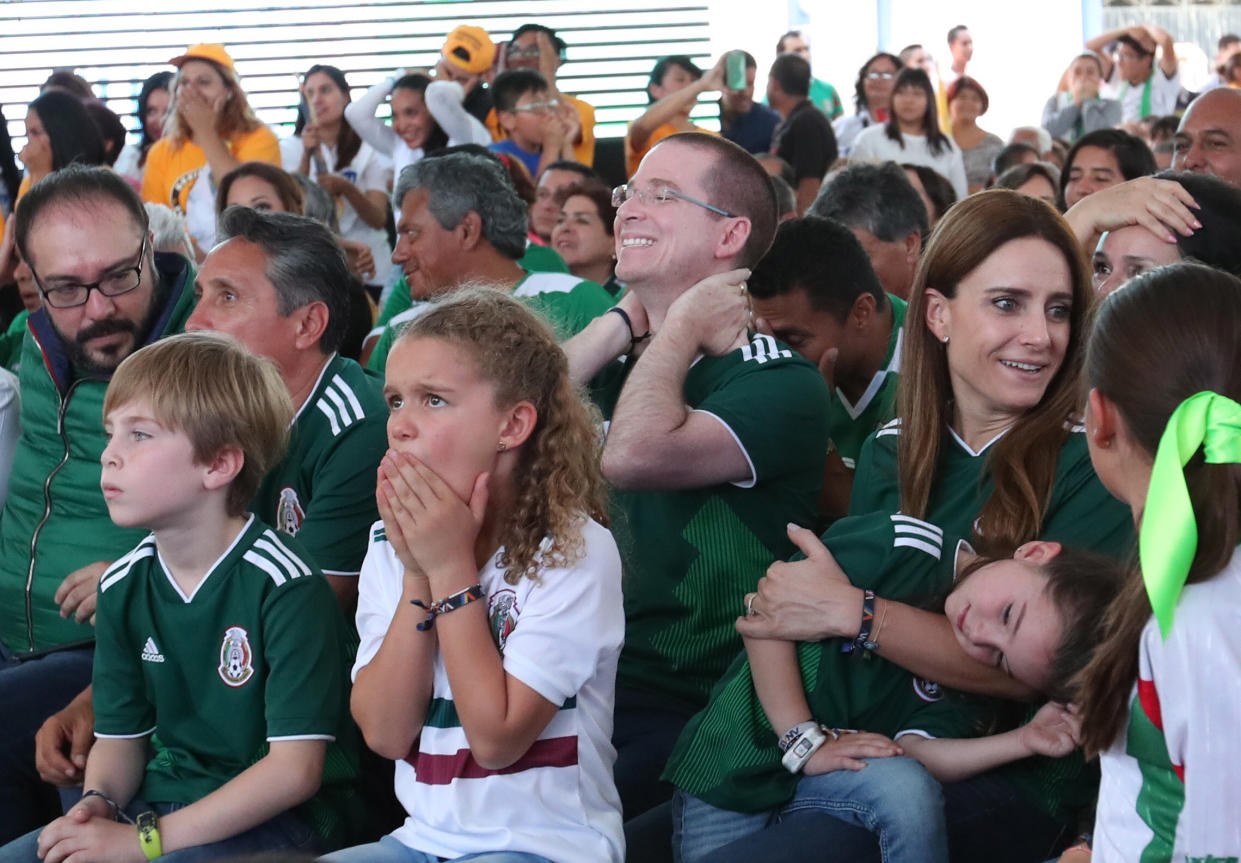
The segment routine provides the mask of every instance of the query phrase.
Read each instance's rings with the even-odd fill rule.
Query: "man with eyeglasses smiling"
[[[671,793],[658,779],[675,739],[742,645],[732,626],[745,596],[773,561],[793,552],[785,525],[813,523],[827,445],[827,388],[815,367],[769,336],[750,334],[745,278],[770,245],[776,226],[775,194],[762,165],[737,145],[712,135],[684,133],[670,136],[649,150],[629,184],[616,188],[617,277],[628,285],[621,302],[564,345],[575,381],[588,384],[609,423],[602,459],[603,472],[614,489],[612,523],[626,574],[626,642],[618,668],[614,742],[619,752],[614,773],[627,820],[655,807]]]
[[[22,429],[0,526],[0,703],[6,706],[0,713],[0,842],[16,837],[60,813],[59,798],[35,772],[33,736],[43,721],[91,681],[94,593],[104,566],[136,545],[142,533],[113,526],[99,489],[100,456],[106,443],[101,421],[102,403],[109,377],[122,360],[147,343],[181,330],[193,304],[191,265],[181,256],[152,252],[145,211],[135,192],[111,170],[70,166],[33,185],[16,210],[15,242],[43,298],[43,307],[31,314],[21,359]]]

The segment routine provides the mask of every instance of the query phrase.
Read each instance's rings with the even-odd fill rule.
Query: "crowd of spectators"
[[[25,109],[25,146],[16,154],[0,122],[0,746],[0,861],[222,860],[275,852],[344,863],[548,863],[853,860],[928,861],[1236,860],[1241,854],[1241,749],[1231,728],[1241,709],[1241,37],[1220,38],[1213,76],[1199,93],[1183,87],[1172,34],[1151,24],[1126,27],[1087,40],[1029,127],[985,129],[988,108],[1006,94],[973,76],[970,29],[951,27],[942,70],[924,43],[872,54],[859,68],[848,112],[836,88],[814,76],[809,39],[795,29],[780,37],[760,101],[752,53],[660,57],[622,141],[597,140],[595,110],[557,78],[573,49],[547,25],[527,22],[500,41],[473,24],[452,29],[433,68],[403,68],[356,96],[345,69],[320,61],[301,75],[294,133],[282,139],[256,116],[226,45],[194,44],[141,84],[133,136],[79,75],[56,71]],[[719,132],[700,126],[702,95],[718,94]]]

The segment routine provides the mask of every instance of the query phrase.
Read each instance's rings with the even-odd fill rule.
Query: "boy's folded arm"
[[[159,828],[163,853],[206,844],[235,836],[276,816],[307,800],[317,792],[321,782],[327,744],[325,740],[278,740],[271,740],[268,754],[213,792],[194,803],[161,818]]]
[[[797,658],[797,645],[789,641],[743,638],[756,693],[775,735],[779,737],[799,723],[813,718],[806,696]]]

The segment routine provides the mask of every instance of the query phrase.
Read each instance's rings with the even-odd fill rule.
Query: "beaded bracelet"
[[[429,605],[418,599],[411,599],[410,603],[427,611],[427,618],[415,627],[420,631],[425,631],[432,628],[436,615],[449,613],[483,597],[483,592],[480,584],[475,584],[445,598],[432,601]]]
[[[875,614],[875,595],[872,590],[864,589],[863,604],[861,620],[858,634],[852,641],[845,643],[842,647],[842,652],[856,654],[859,650],[864,658],[869,658],[871,651],[875,650],[878,646],[877,642],[872,640],[871,635]]]

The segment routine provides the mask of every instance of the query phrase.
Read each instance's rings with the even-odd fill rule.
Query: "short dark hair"
[[[319,349],[325,355],[333,353],[340,347],[349,325],[351,274],[343,252],[330,231],[320,223],[299,214],[260,211],[240,206],[226,208],[219,220],[217,234],[218,242],[239,238],[258,246],[268,258],[264,273],[275,289],[279,314],[285,316],[314,302],[323,302],[328,310],[328,322],[319,342]]]
[[[47,134],[52,154],[52,171],[59,170],[72,163],[91,165],[102,165],[106,159],[102,134],[79,97],[64,90],[49,89],[30,102],[29,109],[35,112]]]
[[[1041,155],[1035,146],[1022,142],[1014,142],[1004,146],[993,159],[992,170],[993,175],[1000,176],[1013,167],[1023,163],[1023,159],[1028,155],[1033,155],[1036,160],[1041,160]]]
[[[71,71],[65,70],[58,70],[52,72],[40,87],[40,93],[56,90],[69,93],[83,100],[97,98],[90,83],[81,76]]]
[[[1145,142],[1135,136],[1121,130],[1108,128],[1096,130],[1083,135],[1075,141],[1067,154],[1061,176],[1060,199],[1063,205],[1065,192],[1076,156],[1085,147],[1095,147],[1110,151],[1114,156],[1124,181],[1156,173],[1157,168],[1153,154]]]
[[[1179,126],[1180,118],[1175,113],[1154,118],[1149,128],[1149,136],[1153,143],[1173,139]]]
[[[925,236],[928,231],[928,216],[924,203],[901,167],[892,161],[880,164],[851,164],[842,170],[828,176],[807,214],[837,220],[850,228],[863,228],[882,242],[898,241],[913,233]]]
[[[928,166],[909,163],[904,163],[901,167],[906,170],[915,172],[936,212],[927,216],[933,221],[938,221],[958,199],[956,192],[950,181],[941,174]]]
[[[602,182],[601,176],[592,168],[579,162],[568,159],[559,159],[549,164],[540,172],[536,182],[549,172],[554,170],[569,171],[578,174],[585,179],[599,180]]]
[[[497,76],[491,88],[496,112],[512,111],[521,97],[526,94],[546,91],[549,85],[546,79],[539,73],[531,69],[510,69]]]
[[[714,158],[715,164],[708,167],[704,174],[708,200],[716,206],[750,220],[751,228],[749,237],[739,256],[739,266],[752,267],[766,252],[772,241],[778,221],[775,194],[767,173],[752,155],[736,144],[721,137],[697,132],[686,132],[673,135],[661,141],[660,145],[670,142],[691,146],[709,152]]]
[[[511,35],[510,42],[514,42],[523,35],[530,32],[547,34],[551,42],[553,49],[562,61],[566,61],[567,46],[564,40],[558,36],[554,29],[542,24],[530,22],[520,25]]]
[[[968,26],[961,24],[953,27],[948,31],[947,38],[947,44],[951,46],[963,32],[968,32]]]
[[[805,98],[809,92],[811,77],[811,71],[809,63],[801,56],[789,53],[777,55],[770,68],[769,77],[777,83],[788,96]]]
[[[804,38],[802,31],[796,29],[792,29],[783,34],[778,40],[775,53],[778,55],[786,52],[784,46],[786,41],[791,38]]]
[[[1118,37],[1117,42],[1127,46],[1134,50],[1140,57],[1154,57],[1154,52],[1150,51],[1132,36],[1127,33]]]
[[[982,109],[980,113],[986,113],[989,107],[989,96],[981,83],[971,76],[963,75],[954,80],[947,88],[946,95],[947,104],[951,104],[963,89],[973,90],[980,97],[982,104]]]
[[[128,212],[137,227],[146,232],[149,220],[146,210],[136,191],[118,174],[108,168],[82,165],[75,163],[49,174],[31,186],[16,207],[14,223],[14,240],[23,260],[30,262],[29,236],[40,215],[48,208],[94,206],[103,201],[115,203]]]
[[[651,70],[647,88],[648,101],[655,102],[649,91],[650,86],[662,86],[663,80],[671,67],[676,66],[686,71],[696,80],[702,77],[703,71],[688,55],[669,55],[659,59]]]
[[[839,322],[846,319],[858,296],[866,292],[874,296],[878,310],[886,307],[887,299],[867,253],[853,233],[839,222],[814,216],[809,216],[783,222],[777,230],[771,248],[753,270],[746,284],[752,296],[762,299],[783,295],[798,289],[805,291],[811,307],[829,314]]]
[[[1217,46],[1217,51],[1221,51],[1225,48],[1232,44],[1241,43],[1241,36],[1234,33],[1227,33],[1220,37]]]

